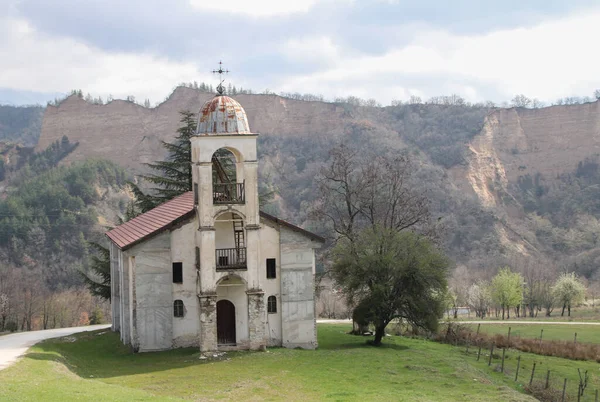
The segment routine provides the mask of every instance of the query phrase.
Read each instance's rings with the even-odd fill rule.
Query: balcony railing
[[[243,270],[247,269],[246,258],[246,247],[239,247],[241,248],[236,248],[216,249],[216,270],[228,270],[232,269]]]
[[[241,204],[245,203],[245,188],[244,183],[214,183],[213,186],[213,200],[214,204]]]

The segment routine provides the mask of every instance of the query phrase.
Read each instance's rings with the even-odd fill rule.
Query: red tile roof
[[[162,204],[157,207],[130,220],[107,232],[106,235],[121,249],[128,248],[169,227],[174,223],[188,218],[193,216],[194,206],[193,192],[187,192],[179,196]]]
[[[157,207],[130,220],[107,232],[106,234],[120,249],[126,249],[131,247],[164,230],[166,230],[194,216],[194,199],[193,192],[187,192],[175,198],[162,204]],[[292,224],[261,211],[260,217],[267,219],[301,233],[312,239],[323,243],[325,239],[317,235]]]

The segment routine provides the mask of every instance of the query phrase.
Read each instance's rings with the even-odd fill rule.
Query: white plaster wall
[[[172,326],[173,309],[172,288],[172,276],[170,242],[170,232],[165,232],[127,250],[123,253],[124,259],[128,261],[130,276],[130,283],[131,339],[134,350],[147,351],[170,349],[173,343]]]
[[[255,134],[251,135],[246,134],[242,135],[221,135],[195,136],[191,138],[192,148],[192,162],[210,162],[214,152],[221,148],[226,148],[232,151],[236,157],[242,156],[239,162],[248,161],[257,161],[256,143],[257,135]]]
[[[236,325],[236,342],[238,346],[249,344],[248,319],[248,301],[245,284],[241,285],[221,285],[217,287],[217,302],[221,300],[228,300],[233,303],[235,307]]]
[[[112,324],[111,329],[116,332],[120,331],[121,325],[121,313],[120,315],[121,305],[120,289],[121,283],[120,275],[119,256],[120,251],[115,244],[111,242],[109,251],[110,251],[111,281],[111,313]]]
[[[215,245],[216,249],[235,248],[233,223],[231,213],[227,213],[222,215],[216,220],[214,225],[215,229]]]
[[[261,219],[260,242],[260,263],[258,269],[258,274],[260,286],[264,291],[265,309],[267,308],[267,301],[269,296],[275,296],[277,299],[277,313],[273,314],[267,314],[267,325],[264,332],[267,336],[269,346],[281,346],[282,342],[281,319],[281,294],[280,290],[281,270],[281,264],[279,238],[279,231],[266,220]],[[269,258],[276,258],[276,279],[266,279],[266,260]]]
[[[176,262],[182,262],[183,270],[183,284],[172,283],[173,300],[181,299],[184,304],[184,317],[174,317],[173,312],[171,315],[173,322],[173,347],[190,347],[199,345],[199,339],[198,335],[199,327],[199,304],[196,292],[197,271],[195,264],[195,238],[196,220],[194,219],[177,229],[171,231],[171,263]]]
[[[281,243],[281,288],[282,320],[282,344],[286,347],[299,347],[311,349],[317,347],[316,332],[316,323],[314,297],[314,252],[313,247],[318,246],[305,236],[285,227],[280,227]]]

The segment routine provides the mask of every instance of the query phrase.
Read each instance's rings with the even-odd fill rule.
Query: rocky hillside
[[[487,109],[483,107],[432,105],[405,105],[381,108],[293,100],[273,95],[240,95],[236,97],[248,114],[251,130],[260,133],[261,171],[263,179],[281,191],[273,211],[299,222],[306,221],[306,208],[312,199],[311,180],[327,158],[327,150],[342,139],[355,145],[377,149],[408,149],[418,162],[420,183],[430,190],[434,203],[433,208],[446,222],[448,247],[459,262],[482,266],[490,260],[515,254],[541,256],[570,262],[597,249],[594,241],[584,246],[570,240],[591,230],[557,219],[558,204],[563,204],[575,178],[579,190],[596,185],[596,175],[581,182],[577,172],[584,162],[589,166],[600,151],[600,102],[538,109]],[[161,159],[164,155],[160,142],[173,139],[178,124],[180,110],[197,110],[212,95],[181,86],[161,105],[151,109],[118,99],[106,105],[92,105],[73,95],[57,106],[47,106],[37,150],[43,149],[64,135],[80,145],[64,160],[68,162],[92,158],[107,158],[135,173],[143,170],[143,163]],[[582,207],[572,212],[574,221],[596,219],[593,205],[582,201]],[[549,226],[540,229],[540,219],[546,219]]]
[[[159,159],[163,156],[163,149],[159,142],[172,140],[179,123],[179,111],[186,110],[197,111],[205,101],[214,95],[183,87],[178,87],[167,100],[155,108],[145,108],[132,102],[117,100],[105,105],[95,105],[89,103],[73,94],[57,106],[48,106],[44,115],[41,133],[37,149],[44,149],[50,144],[66,134],[71,141],[80,142],[80,148],[69,157],[67,161],[81,160],[90,157],[110,159],[125,167],[132,168],[137,171],[141,168],[141,164]],[[342,134],[345,124],[344,109],[336,105],[319,102],[307,102],[290,100],[273,95],[240,95],[235,98],[244,106],[249,118],[249,123],[252,130],[265,135],[284,133],[291,135],[320,135],[324,133],[336,135]]]

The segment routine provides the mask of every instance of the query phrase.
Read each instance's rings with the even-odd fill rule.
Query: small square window
[[[270,296],[269,295],[267,304],[268,312],[269,313],[277,313],[277,300],[275,296]]]
[[[180,262],[175,262],[172,264],[173,274],[173,283],[182,283],[183,281],[182,263]]]
[[[184,315],[184,305],[182,300],[175,300],[173,306],[174,304],[174,316],[177,317],[183,317]]]
[[[272,258],[270,258],[266,260],[266,275],[267,279],[272,279],[276,278],[276,259]]]

